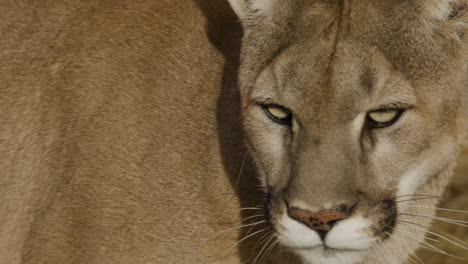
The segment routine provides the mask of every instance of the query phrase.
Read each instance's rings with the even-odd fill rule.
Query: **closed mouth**
[[[290,247],[294,250],[298,250],[313,251],[318,250],[323,252],[326,253],[338,254],[341,253],[358,252],[367,251],[367,249],[353,249],[335,248],[329,247],[326,245],[323,244],[321,245],[310,247]]]

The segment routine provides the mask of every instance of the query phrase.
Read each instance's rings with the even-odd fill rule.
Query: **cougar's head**
[[[448,181],[463,133],[463,95],[466,75],[465,2],[440,0],[379,1],[323,0],[298,1],[290,0],[229,0],[245,28],[241,58],[240,80],[243,123],[250,151],[258,166],[261,181],[269,198],[267,202],[268,220],[280,243],[300,255],[308,263],[354,263],[386,259],[386,263],[398,263],[406,258],[415,248],[426,230],[424,218],[416,219],[409,217],[426,208],[425,214],[431,216],[433,212],[429,207],[434,206]],[[409,239],[408,233],[416,234]]]

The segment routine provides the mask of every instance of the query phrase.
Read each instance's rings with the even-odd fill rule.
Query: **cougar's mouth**
[[[276,199],[269,194],[265,202],[265,220],[272,229],[279,242],[305,258],[321,259],[329,259],[340,258],[344,256],[354,256],[353,259],[357,259],[360,256],[365,256],[365,252],[386,239],[392,234],[396,221],[397,213],[395,199],[383,199],[378,202],[362,202],[352,208],[352,212],[346,218],[340,219],[329,226],[326,231],[322,231],[311,225],[292,216],[288,211],[290,209],[288,203],[283,199]],[[322,217],[321,213],[311,213],[311,216]],[[324,217],[333,217],[330,213]],[[282,200],[280,204],[276,200]]]

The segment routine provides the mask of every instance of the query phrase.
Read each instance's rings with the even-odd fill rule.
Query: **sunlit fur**
[[[106,264],[191,263],[239,263],[242,257],[235,244],[239,239],[239,228],[216,236],[221,231],[241,224],[240,208],[239,198],[225,193],[233,193],[241,165],[246,153],[238,124],[239,104],[235,87],[237,67],[235,61],[226,66],[226,53],[235,58],[242,31],[227,1],[186,0],[98,1],[64,0],[54,1],[19,0],[0,2],[0,162],[0,263],[5,264]],[[239,184],[245,191],[246,168]]]

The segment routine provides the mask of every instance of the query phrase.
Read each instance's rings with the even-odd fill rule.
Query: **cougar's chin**
[[[316,249],[312,250],[294,250],[303,259],[304,263],[311,264],[354,264],[361,263],[364,259],[366,253],[362,251],[354,251],[327,249]]]
[[[303,258],[305,263],[330,264],[338,263],[343,264],[349,264],[358,263],[362,261],[368,251],[374,244],[378,242],[378,238],[373,236],[371,230],[371,222],[361,216],[355,216],[338,223],[324,236],[312,230],[305,225],[283,214],[278,220],[275,228],[277,232],[277,236],[279,241]]]

